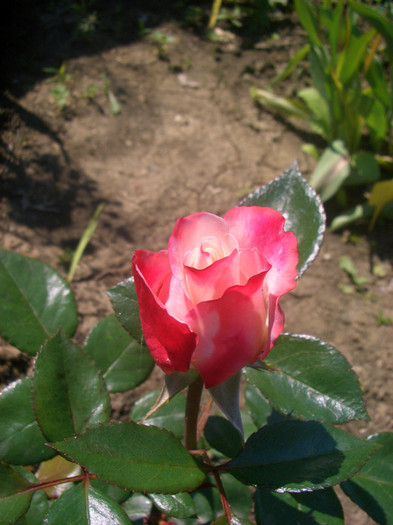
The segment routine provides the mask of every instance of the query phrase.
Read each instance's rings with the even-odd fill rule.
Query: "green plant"
[[[111,111],[115,116],[121,112],[121,106],[117,98],[110,87],[110,80],[105,76],[107,75],[103,74],[100,77],[103,83],[103,88],[106,95],[108,99]]]
[[[89,83],[89,84],[85,86],[83,92],[83,96],[87,98],[90,101],[94,100],[98,93],[100,89],[95,83]]]
[[[385,315],[382,310],[378,310],[377,315],[377,324],[381,326],[386,326],[393,325],[393,319]]]
[[[89,83],[83,88],[82,97],[87,98],[90,102],[94,100],[98,95],[104,93],[107,97],[112,114],[116,115],[121,112],[121,106],[119,101],[115,95],[111,88],[111,82],[104,73],[100,77],[100,83]]]
[[[89,36],[97,29],[98,23],[98,19],[97,12],[91,10],[96,0],[81,0],[72,4],[72,8],[77,17],[77,31],[85,36]]]
[[[286,78],[307,56],[309,60],[311,86],[298,90],[296,99],[280,97],[267,90],[252,88],[251,95],[256,102],[273,111],[307,121],[312,130],[324,138],[328,146],[322,155],[310,181],[311,185],[319,191],[323,201],[330,199],[342,186],[374,184],[382,177],[381,169],[393,165],[392,124],[393,98],[393,83],[383,64],[383,51],[382,43],[384,39],[391,69],[393,61],[393,23],[373,6],[366,6],[358,2],[341,0],[335,3],[325,0],[321,3],[313,3],[307,0],[294,0],[299,19],[307,34],[308,43],[301,48],[289,62],[284,71],[273,80],[272,85]],[[372,27],[364,30],[359,28],[359,15],[363,16]],[[361,209],[362,218],[370,210],[365,207]],[[315,149],[306,145],[306,150],[315,154]],[[339,225],[344,224],[344,219],[340,218]]]
[[[228,7],[222,7],[222,0],[213,0],[208,26],[209,30],[213,29],[218,21],[224,21],[235,28],[243,28],[245,33],[249,35],[260,35],[269,24],[269,13],[275,11],[277,7],[284,7],[288,4],[288,0],[264,0],[236,1],[228,2]]]
[[[358,152],[364,125],[368,128],[370,142],[374,150],[379,151],[386,134],[387,124],[382,104],[374,98],[369,85],[365,85],[369,68],[375,65],[377,48],[380,41],[379,35],[374,28],[364,32],[358,29],[357,16],[343,0],[338,1],[335,5],[330,1],[324,1],[322,5],[304,0],[295,0],[295,6],[300,21],[306,31],[309,42],[297,53],[284,72],[273,80],[273,84],[284,79],[305,56],[309,57],[312,86],[298,91],[298,100],[287,100],[288,105],[301,112],[298,116],[308,120],[312,130],[321,135],[329,144],[336,140],[342,140],[350,154]]]
[[[140,38],[145,37],[143,36],[148,35],[151,43],[156,48],[155,51],[157,55],[160,59],[165,59],[167,52],[167,45],[174,42],[173,36],[164,34],[160,31],[153,31],[146,28],[143,18],[139,18],[138,23],[139,28],[138,33]]]
[[[356,290],[360,292],[364,291],[365,286],[368,281],[367,277],[358,276],[358,272],[351,258],[347,256],[343,256],[340,258],[339,265],[340,269],[344,271],[348,276],[353,284],[356,288]]]
[[[267,326],[282,286],[283,271],[289,283],[304,273],[316,257],[323,239],[325,216],[320,199],[293,165],[285,174],[247,196],[233,212],[249,218],[231,230],[241,242],[244,233],[258,232],[251,244],[255,247],[243,250],[227,229],[215,229],[224,220],[205,217],[214,236],[205,237],[199,226],[188,232],[187,240],[198,238],[196,260],[203,248],[212,249],[213,261],[208,267],[187,266],[198,279],[194,282],[201,306],[215,309],[220,299],[209,300],[208,292],[216,287],[218,277],[242,283],[244,277],[237,264],[247,271],[246,283],[231,286],[223,293],[233,306],[224,309],[243,330],[220,324],[214,315],[205,327],[214,329],[206,358],[212,355],[235,374],[206,390],[207,404],[201,403],[205,372],[199,375],[194,366],[167,374],[161,394],[153,389],[136,401],[126,421],[111,421],[111,394],[134,390],[148,378],[162,344],[171,351],[166,366],[181,366],[188,347],[181,344],[186,324],[171,317],[159,298],[151,302],[143,281],[160,294],[177,293],[168,281],[167,251],[139,253],[140,258],[154,262],[139,279],[128,279],[108,291],[115,314],[98,321],[80,348],[73,340],[79,317],[70,284],[48,265],[20,254],[0,249],[0,335],[27,355],[35,356],[33,373],[8,385],[0,394],[0,521],[5,524],[163,524],[250,525],[250,518],[255,523],[306,523],[344,525],[344,512],[333,487],[339,484],[346,494],[379,523],[393,523],[393,433],[385,432],[362,439],[337,427],[350,421],[368,419],[360,384],[345,357],[329,344],[309,335],[281,334],[267,356],[243,367],[238,361],[229,360],[231,347],[241,354],[245,350],[240,343],[255,345],[254,337],[248,337],[251,318],[238,308],[248,292],[251,317],[266,318]],[[269,295],[265,282],[275,290],[266,308],[264,298],[251,298],[260,287]],[[152,329],[159,338],[152,338],[143,320],[149,310],[154,311]],[[262,215],[275,230],[273,236],[259,221]],[[271,265],[260,253],[262,239],[263,251],[278,272],[270,273]],[[214,402],[223,415],[210,414]],[[281,264],[290,261],[290,278]],[[234,271],[222,273],[223,263]],[[222,345],[215,342],[220,329]]]
[[[67,279],[68,283],[72,281],[77,267],[82,256],[97,227],[100,216],[104,207],[104,204],[100,204],[95,211],[92,218],[89,222],[83,233],[76,249],[72,256],[71,262]]]
[[[147,31],[149,35],[150,40],[155,48],[157,56],[161,59],[166,58],[167,54],[167,45],[174,42],[173,36],[164,34],[160,31]]]
[[[51,91],[51,92],[55,99],[57,105],[60,110],[64,110],[66,108],[71,92],[68,86],[69,83],[72,78],[72,75],[66,72],[66,66],[64,61],[58,69],[50,67],[44,68],[43,71],[47,73],[51,73],[52,77],[49,78],[49,82],[54,83],[55,87]]]

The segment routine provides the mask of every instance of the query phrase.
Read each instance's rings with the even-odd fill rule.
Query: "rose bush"
[[[294,288],[298,262],[297,239],[293,233],[284,231],[284,218],[279,212],[267,207],[235,207],[222,218],[209,213],[196,213],[177,221],[169,241],[168,249],[155,253],[139,250],[134,255],[132,265],[143,333],[148,347],[157,365],[168,375],[176,371],[187,372],[192,365],[200,374],[207,388],[215,386],[229,378],[245,366],[265,357],[274,344],[284,325],[284,316],[279,304],[280,297]]]
[[[35,357],[33,373],[8,385],[0,394],[0,523],[44,523],[62,525],[77,523],[196,523],[203,521],[232,524],[271,523],[308,522],[311,514],[316,524],[344,524],[344,513],[333,487],[341,483],[341,489],[377,523],[393,523],[393,433],[385,432],[360,439],[336,427],[357,419],[368,421],[361,386],[349,363],[333,346],[310,335],[284,334],[274,343],[283,326],[283,316],[278,304],[281,295],[290,290],[315,258],[321,246],[326,218],[319,197],[309,186],[294,163],[288,171],[245,198],[241,207],[230,211],[223,219],[203,212],[177,221],[167,252],[137,252],[134,261],[135,280],[127,279],[108,291],[116,316],[106,316],[94,326],[81,347],[74,343],[78,314],[70,284],[49,266],[18,253],[0,250],[0,335],[21,351]],[[189,374],[166,376],[162,392],[146,390],[153,361],[141,338],[140,308],[146,340],[156,360],[166,372],[191,369]],[[112,421],[111,394],[130,392],[138,398],[137,387],[145,382],[145,394],[136,400],[127,421]],[[203,384],[197,368],[209,389],[216,406],[202,401]],[[238,368],[266,355],[264,366]],[[48,501],[45,489],[49,489],[58,496]]]

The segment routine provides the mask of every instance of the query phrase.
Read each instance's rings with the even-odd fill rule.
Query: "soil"
[[[187,27],[175,7],[162,14],[152,1],[126,7],[120,2],[97,11],[99,24],[88,38],[75,31],[77,16],[64,1],[55,6],[44,1],[25,10],[23,18],[15,9],[6,38],[8,49],[0,108],[1,135],[0,222],[1,247],[34,257],[53,266],[66,276],[70,250],[74,249],[99,203],[105,203],[98,227],[77,269],[72,285],[78,303],[80,323],[75,340],[82,341],[97,321],[112,311],[105,291],[130,275],[130,262],[134,249],[164,249],[176,219],[200,210],[223,214],[252,190],[279,175],[297,160],[304,175],[308,178],[314,163],[300,151],[304,140],[319,141],[292,123],[288,124],[257,108],[250,99],[249,86],[265,87],[302,42],[302,34],[292,17],[285,14],[250,43],[241,33],[218,31],[214,42],[198,31],[206,19]],[[286,315],[286,331],[316,335],[339,349],[352,365],[363,386],[370,421],[350,424],[347,429],[363,437],[374,432],[393,431],[393,320],[392,224],[380,224],[373,233],[366,228],[333,234],[327,231],[321,253],[296,287],[281,303]],[[3,385],[29,372],[32,360],[2,341],[0,348],[0,380]],[[43,67],[58,67],[64,62],[70,94],[62,111],[52,91],[56,85],[52,75],[42,73]],[[358,288],[338,266],[341,256],[351,256],[359,276],[367,278],[365,284]],[[113,396],[115,418],[128,414],[136,394]],[[349,524],[366,525],[374,522],[344,498]],[[152,33],[138,34],[138,21],[172,39],[160,51]],[[120,106],[119,114],[112,113],[107,90],[114,94]],[[161,384],[162,376],[156,371],[145,388]],[[290,94],[297,86],[292,81],[279,88]]]

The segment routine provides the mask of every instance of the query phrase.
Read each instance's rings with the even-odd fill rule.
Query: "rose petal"
[[[285,321],[284,314],[279,304],[279,298],[274,296],[270,295],[268,302],[268,335],[265,348],[259,357],[260,359],[264,359],[274,345],[278,337],[282,332],[284,327]]]
[[[217,245],[224,241],[224,244],[231,243],[224,256],[229,255],[237,245],[236,241],[231,237],[228,240],[228,227],[223,219],[215,215],[204,212],[200,212],[177,220],[172,234],[169,240],[168,251],[170,265],[174,276],[182,282],[184,281],[184,264],[190,264],[190,259],[195,260],[193,265],[199,268],[205,267],[210,260],[209,253],[205,252],[205,258],[201,251],[201,247],[203,240],[210,243],[213,239],[217,239]],[[194,252],[196,248],[198,253]]]
[[[192,303],[195,305],[201,302],[208,301],[220,298],[229,287],[238,284],[245,284],[244,277],[240,283],[239,258],[239,252],[233,251],[229,256],[219,260],[206,268],[201,270],[187,266],[184,268],[186,292]]]
[[[249,207],[243,206],[232,209],[225,214],[224,219],[228,225],[230,231],[238,241],[240,248],[257,248],[272,266],[266,282],[270,293],[276,296],[281,296],[294,288],[296,284],[295,279],[297,275],[296,267],[298,262],[297,240],[293,232],[284,232],[284,219],[280,213],[270,208],[254,206]]]
[[[239,265],[242,279],[245,283],[253,276],[271,269],[271,265],[261,253],[255,248],[249,248],[245,249],[243,247],[240,251],[240,261]]]
[[[169,314],[162,302],[168,297],[171,274],[166,250],[154,253],[138,250],[133,257],[132,267],[140,311],[142,328],[146,343],[157,365],[166,373],[170,374],[176,371],[188,372],[192,355],[196,346],[197,337],[185,323],[180,322]]]
[[[206,268],[201,270],[187,267],[184,268],[186,292],[191,301],[194,305],[201,302],[219,299],[227,290],[233,286],[238,285],[244,286],[251,277],[260,273],[265,272],[270,269],[271,265],[260,255],[256,249],[248,249],[240,251],[234,250],[229,256],[219,260]]]
[[[220,299],[201,303],[191,310],[187,317],[188,324],[198,335],[198,343],[192,358],[192,364],[200,374],[207,388],[214,386],[224,381],[233,375],[246,365],[256,361],[265,348],[268,336],[266,324],[266,316],[265,303],[262,288],[266,273],[262,273],[251,278],[245,286],[236,286],[229,289]]]
[[[188,296],[184,293],[182,285],[180,281],[176,278],[172,277],[170,282],[169,297],[165,305],[166,308],[169,314],[176,319],[182,322],[185,322],[185,318],[187,314],[193,306]]]
[[[162,304],[165,303],[169,295],[169,288],[171,276],[171,270],[169,264],[167,250],[162,250],[156,253],[142,250],[137,250],[134,255],[132,262],[133,266],[136,266],[142,273],[144,278],[153,294],[155,294]]]

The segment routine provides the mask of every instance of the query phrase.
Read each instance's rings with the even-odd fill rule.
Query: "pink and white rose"
[[[284,315],[279,305],[279,298],[294,288],[298,262],[297,239],[293,233],[284,231],[284,217],[278,212],[268,207],[236,207],[226,213],[223,218],[205,212],[193,214],[177,221],[169,241],[168,249],[155,253],[139,250],[134,255],[132,265],[140,312],[142,328],[147,345],[157,365],[168,375],[176,371],[186,372],[193,366],[201,376],[207,388],[215,386],[229,378],[245,366],[265,357],[273,346],[284,325]]]

